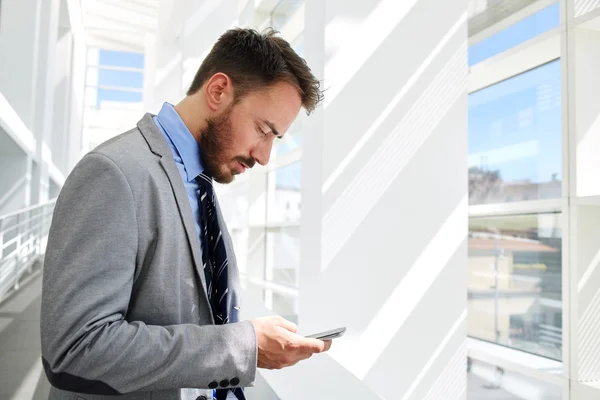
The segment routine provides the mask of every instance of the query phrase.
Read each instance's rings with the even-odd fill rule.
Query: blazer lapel
[[[167,176],[170,182],[178,208],[179,213],[186,232],[188,243],[190,247],[195,265],[196,271],[200,278],[203,288],[202,292],[212,318],[212,310],[208,299],[206,279],[204,272],[200,251],[200,244],[195,225],[194,219],[184,185],[172,155],[172,153],[162,133],[156,125],[151,114],[146,114],[142,120],[138,123],[138,127],[147,141],[153,152],[161,157],[159,161]]]

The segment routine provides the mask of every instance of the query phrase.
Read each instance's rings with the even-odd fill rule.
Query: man
[[[230,238],[212,188],[212,180],[226,184],[256,163],[267,165],[273,143],[286,132],[303,106],[310,113],[322,98],[318,83],[303,59],[272,31],[260,34],[253,30],[237,29],[224,33],[204,60],[185,99],[174,107],[166,103],[157,116],[146,115],[134,129],[105,143],[86,155],[70,174],[57,202],[46,253],[41,316],[43,366],[52,386],[49,399],[107,399],[120,394],[122,399],[244,399],[243,387],[253,385],[257,367],[272,369],[287,367],[329,348],[331,343],[298,336],[295,325],[276,316],[238,323],[240,286],[237,268]]]

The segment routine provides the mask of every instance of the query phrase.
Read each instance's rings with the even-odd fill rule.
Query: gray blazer
[[[143,399],[175,400],[212,398],[212,387],[253,386],[257,365],[257,346],[255,332],[249,321],[215,326],[207,296],[198,238],[190,205],[170,148],[148,113],[134,129],[108,141],[85,156],[70,174],[57,201],[48,241],[44,268],[41,319],[42,362],[52,387],[48,399],[108,399],[118,395],[124,400]],[[239,275],[231,242],[221,212],[217,210],[229,259],[230,310],[233,315],[239,311]]]

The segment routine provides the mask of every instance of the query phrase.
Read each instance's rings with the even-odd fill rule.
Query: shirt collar
[[[175,110],[174,106],[168,103],[165,103],[157,116],[157,120],[174,145],[182,160],[188,181],[193,181],[198,175],[204,171],[204,167],[201,160],[200,150],[198,143]]]

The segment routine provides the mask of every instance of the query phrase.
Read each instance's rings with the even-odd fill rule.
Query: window
[[[299,161],[280,168],[268,174],[267,219],[266,235],[267,257],[267,279],[283,285],[297,287],[297,273],[300,262],[300,211],[298,206],[300,202],[301,168],[301,162]]]
[[[101,109],[103,102],[109,102],[113,107],[115,103],[141,103],[143,99],[142,95],[143,91],[143,79],[144,55],[136,53],[126,52],[112,51],[100,49],[91,49],[88,55],[88,63],[87,78],[88,92],[95,96],[96,100],[96,108]]]
[[[268,280],[287,286],[294,287],[298,287],[298,269],[300,262],[300,226],[291,226],[293,227],[268,228],[266,240],[267,240],[267,247],[271,253],[272,270]]]
[[[101,49],[89,48],[87,56],[87,62],[85,98],[84,127],[83,135],[84,147],[90,150],[97,145],[133,127],[139,119],[142,110],[144,77],[144,54]]]
[[[121,70],[99,69],[98,72],[98,85],[101,86],[120,87],[125,88],[136,88],[140,89],[143,88],[143,72],[130,71],[126,70]]]
[[[295,297],[287,294],[290,289],[294,290],[298,287],[300,258],[300,213],[301,161],[297,161],[267,173],[267,224],[265,228],[265,281],[274,283],[284,290],[280,293],[274,290],[265,289],[264,294],[265,304],[273,311],[295,322],[297,302]]]
[[[468,297],[467,331],[473,342],[485,346],[472,353],[474,357],[508,358],[533,376],[541,371],[552,373],[562,371],[563,345],[563,231],[567,214],[562,197],[566,178],[563,174],[567,160],[563,158],[563,88],[560,43],[563,33],[559,31],[561,12],[559,2],[535,1],[472,1],[469,31],[473,44],[469,47],[468,56],[471,69],[471,88],[478,88],[468,95],[468,175],[469,217],[467,283]],[[516,373],[480,363],[476,374],[469,374],[469,390],[493,387],[521,398],[529,397],[513,391],[518,386],[535,385]],[[560,398],[562,388],[543,385],[536,386],[536,397]],[[551,363],[555,369],[550,371],[545,363]],[[544,35],[544,40],[535,38]]]
[[[467,382],[468,387],[467,398],[476,400],[483,399],[534,399],[559,400],[563,398],[562,393],[562,389],[560,386],[514,372],[495,365],[484,362],[479,360],[468,358],[467,365]]]
[[[271,25],[275,30],[280,30],[293,18],[295,14],[303,4],[305,0],[280,0],[272,11],[271,16]]]
[[[97,104],[98,108],[101,108],[101,104],[105,102],[137,103],[142,102],[143,97],[141,92],[134,92],[124,91],[105,89],[98,89],[97,94]]]
[[[144,69],[144,54],[140,53],[127,52],[107,50],[100,50],[98,58],[99,62],[99,65],[109,65],[114,66],[135,68],[140,69]]]
[[[304,57],[304,33],[302,33],[299,37],[294,40],[291,44],[292,47],[300,57]]]
[[[300,149],[302,144],[302,137],[303,123],[306,115],[302,109],[299,114],[297,119],[293,122],[288,131],[283,136],[282,140],[275,142],[273,148],[274,154],[277,156],[281,156]]]
[[[295,298],[294,298],[276,293],[273,293],[272,298],[272,311],[278,315],[292,322],[296,323],[298,322],[297,313],[297,302]]]
[[[469,316],[468,329],[471,336],[551,358],[560,360],[562,347],[562,231],[559,212],[526,215],[494,217],[471,217],[469,223],[468,298]]]
[[[556,60],[476,92],[469,95],[469,201],[471,205],[542,199],[557,198],[561,197],[562,163],[562,144],[560,62]]]
[[[518,22],[496,34],[489,37],[471,46],[468,53],[469,65],[473,65],[507,50],[548,31],[558,26],[560,21],[560,12],[559,3],[557,2]]]

